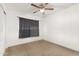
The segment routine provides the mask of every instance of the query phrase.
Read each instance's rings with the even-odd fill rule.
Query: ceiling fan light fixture
[[[40,9],[41,14],[42,13],[45,12],[45,9]]]

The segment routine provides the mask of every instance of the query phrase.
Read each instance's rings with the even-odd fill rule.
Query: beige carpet
[[[7,49],[6,50],[4,55],[7,56],[79,56],[79,52],[77,52],[73,50],[65,48],[61,46],[57,45],[53,43],[48,42],[44,40],[39,40],[41,41],[30,42],[32,43],[23,44],[15,46],[10,47]]]

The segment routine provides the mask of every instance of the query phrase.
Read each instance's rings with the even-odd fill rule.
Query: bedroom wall
[[[20,17],[28,18],[29,19],[39,20],[40,23],[40,18],[32,14],[26,14],[24,15],[24,14],[22,14],[22,12],[16,12],[16,11],[7,10],[7,19],[6,19],[6,40],[7,40],[7,47],[9,47],[9,46],[13,46],[18,44],[28,43],[28,42],[36,41],[36,40],[41,40],[41,36],[38,37],[30,37],[30,38],[19,39],[19,18],[18,18],[20,16]],[[39,26],[39,29],[41,29],[41,26]],[[38,33],[41,35],[41,32]],[[41,23],[40,24],[41,24]],[[39,31],[40,31],[40,30]]]
[[[47,29],[48,31],[48,33],[45,37],[47,36],[47,39],[45,39],[49,41],[63,46],[74,50],[79,51],[79,45],[78,47],[79,43],[79,4],[76,4],[72,6],[59,12],[57,12],[53,14],[48,16],[49,17],[44,18],[46,21],[46,25],[48,25]]]
[[[48,35],[47,37],[48,33],[48,27],[47,29],[48,25],[48,20],[46,19],[46,15],[45,17],[42,17],[40,21],[41,25],[40,23],[41,29],[40,28],[41,36],[41,37],[45,39],[48,39]]]

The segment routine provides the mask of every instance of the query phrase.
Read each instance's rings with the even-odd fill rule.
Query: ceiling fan
[[[38,10],[33,12],[34,13],[36,13],[40,11],[41,13],[45,14],[45,11],[48,10],[54,10],[54,8],[49,8],[46,6],[50,4],[46,3],[41,3],[38,5],[36,5],[32,3],[31,6],[38,8]]]

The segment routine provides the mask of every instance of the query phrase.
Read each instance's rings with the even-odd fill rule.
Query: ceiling
[[[4,5],[8,8],[7,9],[15,11],[23,12],[24,14],[29,13],[34,13],[32,12],[36,10],[36,8],[30,5],[32,3],[7,3]],[[48,13],[52,13],[51,12],[53,13],[55,11],[55,12],[57,12],[69,7],[75,4],[73,3],[49,3],[49,7],[54,7],[54,10],[54,11],[46,12]],[[40,12],[39,12],[35,14],[40,14]],[[37,3],[36,3],[37,5],[39,4]]]

